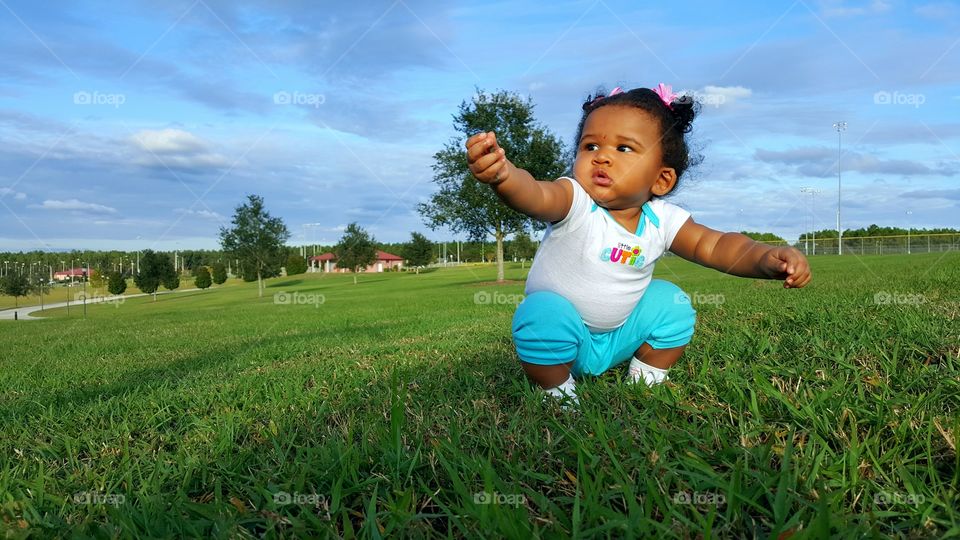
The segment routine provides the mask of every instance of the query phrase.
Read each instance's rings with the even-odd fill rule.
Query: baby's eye
[[[595,147],[598,146],[594,143],[587,143],[584,145],[584,149],[590,151],[595,150]]]
[[[625,149],[627,149],[624,151],[628,151],[632,152],[633,150],[630,146],[624,145],[620,145],[619,147],[618,145],[618,150]]]

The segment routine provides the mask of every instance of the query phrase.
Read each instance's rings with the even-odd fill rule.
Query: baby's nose
[[[595,153],[593,160],[594,163],[609,163],[610,159],[604,151],[599,151]]]

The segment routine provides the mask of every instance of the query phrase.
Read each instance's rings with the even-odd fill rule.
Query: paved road
[[[67,302],[46,303],[42,308],[39,304],[31,306],[23,306],[0,311],[0,320],[13,320],[16,312],[19,320],[40,320],[44,317],[34,317],[30,314],[42,310],[67,307]],[[97,296],[91,295],[86,299],[87,304],[103,303],[104,302],[122,304],[126,299],[138,297],[149,296],[145,293],[138,294],[114,296]],[[156,294],[161,295],[173,293],[197,291],[201,289],[194,288],[185,290],[165,291],[159,292]],[[79,301],[74,300],[70,302],[72,309],[83,310],[82,299]]]

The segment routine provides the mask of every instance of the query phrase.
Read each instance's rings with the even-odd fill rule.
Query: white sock
[[[573,376],[568,374],[568,379],[563,383],[555,388],[545,389],[545,394],[559,399],[568,398],[575,404],[579,403],[578,397],[575,391],[575,382]]]
[[[668,379],[668,370],[655,367],[645,363],[635,356],[631,360],[628,372],[628,380],[633,383],[638,383],[641,379],[645,382],[647,386],[652,386],[660,383]]]

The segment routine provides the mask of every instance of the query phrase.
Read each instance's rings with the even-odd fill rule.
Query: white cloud
[[[872,15],[884,13],[891,9],[891,4],[883,0],[874,0],[868,4],[853,6],[845,5],[842,1],[832,0],[823,3],[822,14],[826,17],[843,17]]]
[[[752,89],[741,86],[719,86],[707,85],[699,90],[682,90],[676,93],[681,95],[685,94],[692,95],[704,106],[720,107],[732,105],[738,101],[748,98],[752,96]]]
[[[76,199],[69,199],[64,201],[58,200],[46,200],[40,205],[32,205],[30,207],[51,210],[57,210],[76,211],[103,214],[113,214],[118,212],[115,208],[94,203],[83,202]]]
[[[0,198],[7,196],[12,196],[13,199],[18,200],[23,200],[26,198],[26,194],[22,192],[18,192],[10,188],[5,187],[0,189]]]
[[[225,217],[219,214],[219,213],[208,210],[196,210],[181,208],[176,208],[173,213],[214,221],[225,221]]]
[[[949,20],[956,16],[958,9],[956,5],[946,2],[940,2],[938,3],[933,3],[920,5],[914,8],[914,13],[920,16],[940,21],[945,20]]]
[[[186,131],[168,128],[161,130],[143,130],[134,135],[131,139],[135,146],[141,150],[142,154],[134,163],[149,167],[188,170],[226,168],[230,165],[227,158],[210,150],[208,144],[198,137]]]
[[[164,129],[162,130],[142,130],[133,136],[133,140],[141,149],[158,154],[177,154],[202,152],[207,150],[207,146],[201,139],[186,131],[175,129]]]

